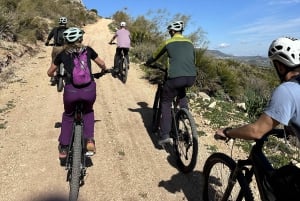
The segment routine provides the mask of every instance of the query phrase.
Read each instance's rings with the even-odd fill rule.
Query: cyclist
[[[119,66],[117,66],[119,58],[121,57],[121,53],[123,50],[123,53],[129,64],[129,55],[128,55],[131,44],[131,40],[130,33],[126,27],[126,22],[121,22],[120,25],[120,29],[116,31],[115,35],[112,38],[109,43],[110,44],[112,44],[115,39],[117,39],[117,46],[114,58],[114,69],[117,74],[120,69],[119,70]]]
[[[77,87],[72,84],[72,71],[74,66],[73,59],[73,54],[77,54],[85,50],[87,51],[87,60],[90,72],[91,72],[91,59],[103,70],[101,71],[106,70],[106,66],[104,61],[98,57],[98,54],[91,47],[82,45],[84,31],[80,29],[75,27],[71,27],[64,32],[64,36],[66,41],[65,49],[60,53],[57,56],[51,64],[51,65],[47,72],[48,76],[53,77],[56,70],[59,65],[63,63],[68,75],[67,78],[63,96],[64,107],[64,111],[62,115],[62,121],[61,132],[59,138],[59,157],[61,160],[66,158],[67,154],[67,151],[70,140],[72,134],[73,118],[75,107],[77,101],[84,101],[84,109],[85,113],[83,114],[84,124],[84,136],[87,143],[86,147],[88,151],[94,152],[96,151],[94,137],[94,114],[93,105],[96,99],[96,85],[92,76],[92,80],[89,84],[79,87]]]
[[[196,78],[195,55],[195,51],[194,46],[190,40],[186,38],[182,35],[184,25],[182,21],[175,21],[170,24],[167,28],[171,37],[171,38],[163,42],[159,48],[154,52],[152,57],[147,60],[146,65],[149,65],[159,59],[163,55],[167,53],[169,60],[168,77],[169,77],[164,86],[161,99],[161,109],[162,114],[160,122],[160,140],[158,141],[159,145],[172,142],[169,133],[171,130],[171,109],[172,101],[176,96],[179,97],[180,103],[180,107],[187,108],[188,110],[188,104],[186,96],[186,88],[192,86],[194,83]]]
[[[216,134],[225,137],[236,138],[240,138],[248,140],[255,139],[259,139],[266,133],[281,123],[286,126],[290,126],[300,140],[300,84],[300,41],[294,38],[284,37],[280,37],[272,42],[269,48],[268,56],[272,64],[276,71],[281,83],[273,92],[269,103],[262,114],[255,122],[236,128],[231,129],[229,128],[216,130]]]
[[[63,50],[64,41],[63,34],[64,31],[68,29],[67,24],[68,21],[66,17],[60,17],[58,22],[59,24],[59,26],[53,28],[49,34],[45,43],[46,46],[48,46],[51,39],[53,38],[54,40],[54,44],[51,55],[53,61],[57,55],[58,54]],[[54,85],[56,84],[56,80],[55,77],[54,77],[50,79],[51,84]]]

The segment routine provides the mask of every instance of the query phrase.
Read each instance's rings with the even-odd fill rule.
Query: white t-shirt
[[[300,84],[296,82],[294,82],[288,81],[290,82],[285,82],[278,86],[273,92],[269,103],[264,112],[266,114],[277,121],[286,126],[292,126],[296,129],[299,140],[300,138]]]

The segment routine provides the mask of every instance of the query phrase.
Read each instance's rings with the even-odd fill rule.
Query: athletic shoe
[[[166,144],[172,144],[173,140],[172,142],[172,137],[171,139],[169,135],[164,135],[162,136],[161,136],[160,140],[158,142],[159,145],[162,146]]]
[[[59,159],[65,159],[67,157],[68,149],[68,145],[63,145],[59,144],[58,146],[59,154]]]
[[[86,144],[87,154],[88,155],[92,155],[96,153],[96,150],[95,143],[94,139],[88,139]]]

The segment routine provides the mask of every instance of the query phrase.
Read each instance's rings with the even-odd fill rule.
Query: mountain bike
[[[204,201],[225,201],[232,200],[230,201],[239,200],[251,201],[258,200],[254,196],[250,186],[254,175],[261,201],[273,201],[278,200],[275,196],[271,183],[272,174],[276,171],[268,160],[263,151],[264,144],[270,135],[275,136],[282,139],[285,135],[283,129],[273,129],[260,139],[255,141],[255,143],[252,147],[248,157],[243,160],[234,160],[229,156],[223,153],[213,153],[206,161],[203,168],[204,184],[203,197]],[[215,134],[215,138],[219,138],[221,137]],[[284,199],[288,201],[292,199]]]
[[[117,62],[117,66],[114,66],[114,71],[113,76],[117,76],[124,84],[126,83],[128,74],[129,66],[129,62],[125,56],[124,55],[123,49],[121,52],[121,56],[118,58]],[[108,43],[111,45],[116,45],[116,43]]]
[[[55,74],[54,80],[51,84],[52,86],[56,85],[57,89],[58,92],[62,92],[64,87],[64,82],[66,75],[65,68],[64,70],[64,65],[62,62],[58,67],[56,71],[56,76]],[[53,46],[56,44],[50,44],[47,46]]]
[[[67,157],[65,163],[65,168],[67,171],[67,177],[66,181],[69,182],[70,189],[69,194],[69,201],[76,201],[78,197],[79,192],[79,188],[84,185],[84,178],[86,175],[87,166],[86,162],[89,157],[93,155],[93,153],[87,151],[85,146],[85,142],[83,132],[84,123],[83,118],[83,102],[78,102],[74,113],[74,117],[73,130],[71,140],[68,148]],[[93,74],[94,78],[98,79],[105,74],[111,71],[104,71],[102,72]]]
[[[172,123],[170,136],[173,140],[172,146],[175,154],[177,158],[177,164],[180,171],[184,173],[187,173],[192,171],[196,165],[198,152],[198,139],[196,125],[193,117],[189,110],[185,108],[179,108],[179,100],[177,97],[173,100],[171,112],[172,118]],[[161,116],[161,106],[160,99],[163,87],[168,77],[167,69],[163,68],[160,64],[154,63],[156,64],[149,65],[149,67],[162,71],[164,75],[164,79],[158,82],[153,105],[152,128],[152,132],[155,133],[159,132],[159,124]]]

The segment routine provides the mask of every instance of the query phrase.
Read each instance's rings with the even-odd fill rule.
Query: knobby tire
[[[240,200],[249,201],[254,201],[252,193],[248,183],[247,184],[246,179],[242,172],[238,172],[236,177],[235,182],[229,180],[233,173],[236,166],[236,162],[231,158],[225,154],[221,153],[214,153],[209,156],[204,165],[203,170],[204,179],[203,196],[203,201],[242,201]],[[232,188],[228,188],[228,184],[233,184]],[[213,175],[216,173],[217,175]]]
[[[124,57],[121,61],[121,70],[122,82],[125,84],[127,80],[128,72],[128,62],[126,58]]]
[[[162,89],[158,88],[155,94],[155,96],[153,105],[152,109],[153,108],[152,125],[152,131],[153,133],[158,132],[159,125],[161,113],[160,107],[159,102],[160,104],[160,90]]]
[[[80,185],[81,171],[81,166],[82,146],[82,141],[81,143],[82,137],[82,131],[83,133],[82,126],[80,125],[76,125],[75,128],[74,139],[73,143],[73,147],[72,154],[73,152],[72,163],[72,171],[71,175],[70,184],[69,201],[76,201],[78,197]]]
[[[176,148],[176,153],[178,158],[177,163],[178,161],[178,167],[181,172],[186,173],[193,171],[195,167],[197,162],[198,148],[198,138],[196,126],[194,119],[191,114],[187,109],[183,108],[181,108],[176,114],[176,122],[178,134],[177,139],[174,140],[174,144]]]
[[[58,92],[62,92],[64,85],[63,81],[63,77],[62,76],[58,76],[57,79],[58,79],[57,82],[57,90]]]

